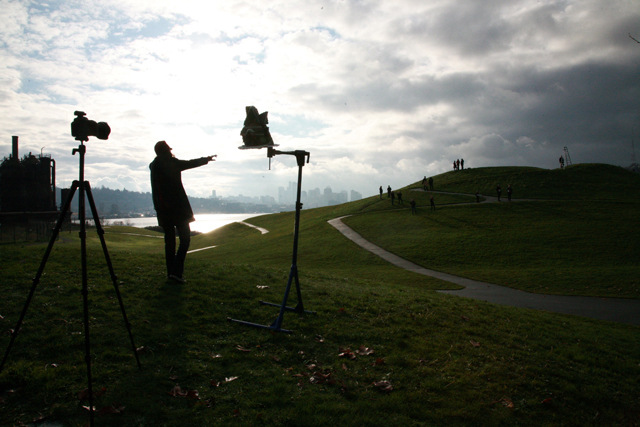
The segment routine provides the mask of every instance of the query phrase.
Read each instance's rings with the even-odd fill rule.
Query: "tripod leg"
[[[92,374],[90,348],[90,330],[88,304],[88,284],[87,261],[86,228],[85,190],[85,182],[83,178],[83,166],[81,166],[81,179],[79,183],[79,195],[78,212],[80,224],[81,256],[82,282],[82,288],[81,292],[83,299],[83,317],[85,341],[85,361],[87,370],[88,390],[89,414],[89,425],[93,427],[94,412],[93,403],[92,380]],[[81,160],[81,165],[84,163]]]
[[[298,275],[298,271],[296,267],[295,274],[295,280],[297,295],[298,302],[295,308],[295,311],[299,313],[303,313],[305,311],[303,305],[301,292],[299,280]]]
[[[291,269],[282,304],[280,307],[280,311],[278,316],[271,326],[273,328],[276,330],[280,330],[283,321],[284,313],[287,307],[286,306],[290,290],[293,277],[297,274],[297,268],[294,263],[291,268]]]
[[[131,326],[128,320],[119,288],[117,280],[108,251],[104,237],[104,231],[100,223],[96,207],[92,194],[89,182],[85,180],[85,188],[97,231],[98,235],[100,239],[103,251],[113,284],[119,303],[120,307],[132,346],[133,352],[137,362],[138,368],[141,369],[141,365],[131,331]]]
[[[32,282],[32,286],[16,326],[11,333],[11,338],[7,349],[0,366],[0,373],[2,371],[13,343],[20,330],[23,321],[37,286],[42,275],[47,261],[56,240],[65,218],[69,210],[74,194],[78,187],[78,181],[74,181],[71,189],[63,207],[42,260],[38,270]]]

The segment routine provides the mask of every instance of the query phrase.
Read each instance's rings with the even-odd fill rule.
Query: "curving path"
[[[535,294],[498,285],[477,281],[433,270],[427,269],[395,255],[366,240],[360,235],[342,222],[342,217],[327,221],[346,237],[370,252],[399,267],[421,274],[433,277],[463,286],[463,290],[441,290],[437,292],[480,300],[492,303],[580,316],[640,326],[640,300],[612,298],[604,298]]]

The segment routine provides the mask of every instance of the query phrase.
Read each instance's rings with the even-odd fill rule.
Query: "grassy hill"
[[[137,369],[97,238],[89,232],[89,282],[94,390],[99,390],[97,426],[259,425],[440,426],[497,425],[550,426],[600,426],[633,425],[639,423],[640,328],[570,316],[499,306],[433,292],[450,284],[395,268],[349,241],[327,223],[328,219],[351,214],[345,221],[373,241],[424,266],[526,289],[563,293],[609,295],[637,298],[638,177],[621,169],[602,165],[578,165],[559,171],[524,168],[482,168],[436,175],[435,190],[491,195],[496,182],[514,185],[514,198],[554,199],[550,201],[475,204],[475,197],[434,193],[439,210],[427,210],[429,192],[412,191],[420,182],[402,188],[405,202],[415,197],[419,205],[418,215],[377,196],[348,204],[302,211],[298,265],[305,308],[316,311],[313,315],[286,314],[283,327],[294,330],[293,334],[275,333],[228,322],[227,317],[265,324],[274,320],[278,309],[259,305],[258,300],[281,302],[291,263],[293,212],[251,218],[250,222],[270,230],[267,235],[237,223],[192,239],[192,249],[217,246],[188,256],[186,285],[177,285],[165,280],[162,240],[157,233],[125,227],[109,227],[106,236],[143,368]],[[63,233],[56,245],[0,379],[0,427],[27,424],[39,420],[84,426],[87,418],[79,393],[86,387],[77,233]],[[0,325],[5,331],[15,326],[44,250],[43,245],[0,245],[3,273],[0,283]],[[0,335],[0,351],[8,347],[9,335]]]
[[[640,175],[616,166],[603,164],[578,164],[564,168],[550,170],[531,167],[490,167],[448,172],[434,177],[434,190],[447,191],[475,194],[477,189],[482,194],[496,196],[495,188],[499,183],[502,187],[504,198],[506,187],[510,184],[514,190],[513,197],[527,198],[601,201],[599,200],[640,201]],[[417,182],[412,186],[420,186],[421,182]]]

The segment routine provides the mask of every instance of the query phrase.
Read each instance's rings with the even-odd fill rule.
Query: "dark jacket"
[[[181,171],[201,166],[208,163],[208,158],[202,158],[185,161],[175,158],[169,153],[158,155],[149,166],[151,173],[151,178],[152,196],[155,210],[157,212],[158,224],[163,227],[172,226],[195,221],[194,215],[181,180]]]

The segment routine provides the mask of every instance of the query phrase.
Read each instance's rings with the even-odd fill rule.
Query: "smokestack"
[[[14,160],[19,158],[18,141],[18,136],[12,136],[12,150]]]

